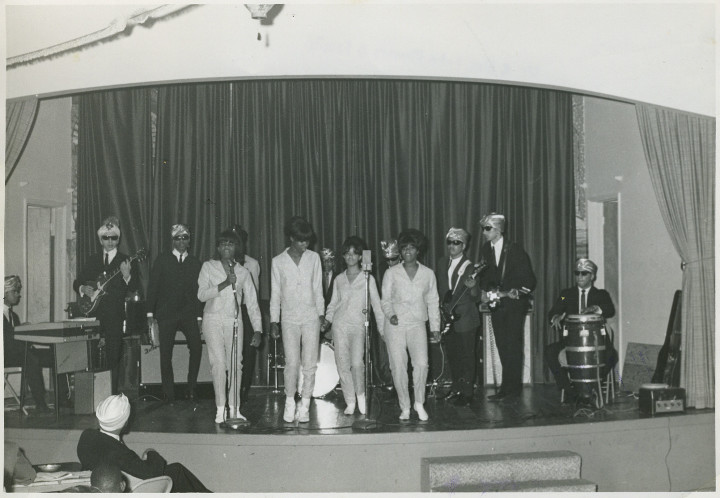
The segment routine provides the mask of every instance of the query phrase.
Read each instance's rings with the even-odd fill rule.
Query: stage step
[[[446,492],[450,493],[457,492],[597,492],[597,485],[584,479],[571,479],[569,480],[553,480],[531,481],[512,483],[486,483],[465,485],[453,487],[447,486],[432,489],[431,492]]]
[[[581,457],[576,453],[568,451],[552,451],[544,452],[462,456],[427,458],[422,459],[422,491],[475,491],[528,490],[537,490],[544,485],[550,486],[543,491],[562,490],[575,491],[579,485],[584,490],[596,491],[596,486],[592,483],[581,480]]]

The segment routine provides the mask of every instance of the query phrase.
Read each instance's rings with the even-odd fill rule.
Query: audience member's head
[[[125,491],[126,483],[119,467],[115,464],[105,462],[98,465],[94,468],[91,474],[91,486],[104,493],[121,493]]]
[[[102,430],[109,433],[120,434],[129,419],[130,413],[130,404],[128,398],[123,394],[111,396],[107,398],[96,407],[96,416]]]
[[[16,275],[12,275],[10,276],[6,276],[4,280],[4,303],[10,307],[15,306],[19,303],[21,296],[22,285],[20,277]]]

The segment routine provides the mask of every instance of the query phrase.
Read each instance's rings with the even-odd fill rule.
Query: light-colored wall
[[[32,133],[17,166],[5,188],[4,274],[17,274],[26,282],[25,239],[25,211],[28,203],[58,207],[65,207],[65,220],[60,222],[65,228],[65,233],[57,234],[65,239],[69,237],[71,223],[71,132],[71,97],[41,101]],[[26,319],[24,298],[18,310],[21,319]],[[66,240],[56,240],[57,249],[63,251]],[[65,301],[65,296],[59,295],[60,302]],[[65,266],[67,257],[61,263]]]
[[[149,26],[138,26],[127,30],[127,36],[33,64],[11,68],[7,72],[7,95],[13,97],[147,82],[267,77],[346,76],[436,78],[461,78],[558,87],[601,96],[615,96],[710,115],[715,115],[715,7],[714,3],[552,2],[462,2],[453,4],[410,2],[376,3],[351,1],[285,5],[275,8],[277,15],[269,26],[252,19],[242,3],[201,5]],[[7,5],[7,55],[19,55],[104,29],[136,11],[138,5],[122,5],[122,1],[106,5]]]
[[[621,362],[628,342],[663,344],[674,292],[682,286],[681,260],[674,248],[661,216],[646,164],[634,105],[595,98],[585,98],[585,162],[588,199],[600,201],[620,196],[620,287],[621,299],[619,308],[622,329]]]

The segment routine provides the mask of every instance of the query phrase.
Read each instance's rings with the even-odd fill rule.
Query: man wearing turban
[[[180,463],[169,463],[153,449],[146,450],[142,458],[124,444],[121,440],[121,436],[130,416],[131,410],[130,402],[124,394],[110,396],[99,404],[95,410],[100,429],[87,429],[82,432],[77,447],[77,454],[83,470],[93,470],[102,464],[108,463],[118,466],[121,471],[139,479],[148,479],[165,475],[171,477],[173,481],[172,492],[210,492],[199,479]]]
[[[536,287],[536,278],[528,255],[520,245],[505,238],[505,215],[490,213],[482,218],[480,222],[486,242],[481,249],[481,257],[488,267],[480,276],[481,300],[495,304],[490,307],[493,332],[502,366],[502,382],[499,391],[487,398],[492,401],[501,400],[507,397],[520,395],[522,389],[522,381],[524,346],[524,324],[530,304],[529,293]],[[498,298],[496,303],[492,298],[493,294]]]
[[[20,320],[17,314],[13,311],[13,307],[19,304],[21,297],[22,286],[20,278],[15,275],[4,277],[4,319],[3,323],[4,367],[23,366],[23,360],[25,353],[25,343],[14,339],[14,327],[20,324]],[[45,401],[45,391],[41,364],[50,365],[52,360],[47,351],[39,351],[29,346],[27,352],[26,369],[24,373],[35,403],[36,411],[45,412],[49,410]]]
[[[175,400],[174,377],[172,360],[176,331],[181,331],[185,337],[189,351],[189,364],[187,378],[187,390],[186,397],[191,400],[197,399],[195,389],[202,356],[202,343],[198,321],[202,319],[202,306],[197,297],[198,281],[201,265],[199,259],[188,252],[191,234],[187,226],[175,223],[170,230],[172,249],[159,255],[153,263],[148,288],[147,305],[148,327],[157,326],[159,331],[160,349],[160,367],[163,390],[166,401],[171,402]]]
[[[452,387],[441,399],[454,401],[455,406],[467,406],[472,402],[475,373],[475,344],[481,322],[478,307],[480,295],[476,282],[471,276],[474,272],[474,265],[465,254],[471,235],[462,228],[451,227],[445,237],[447,256],[440,259],[437,265],[437,284],[446,320],[452,315],[456,320],[444,324],[449,328],[446,340],[449,364],[452,375]]]
[[[606,319],[613,317],[615,313],[615,308],[610,294],[605,290],[596,288],[594,284],[598,267],[592,260],[581,258],[576,261],[574,270],[575,280],[575,286],[562,290],[549,312],[549,319],[552,326],[557,329],[561,328],[563,320],[567,315],[590,314],[601,315]],[[569,378],[569,373],[567,368],[561,366],[559,356],[565,347],[561,336],[560,341],[547,345],[544,352],[545,360],[553,375],[559,388],[565,390],[565,402],[572,403],[580,397],[586,398],[591,394],[585,391],[575,389]],[[618,355],[610,341],[606,368],[611,369],[616,365]]]
[[[112,392],[117,393],[119,368],[122,350],[123,324],[125,316],[125,300],[127,293],[140,290],[140,280],[137,267],[130,262],[128,256],[118,251],[119,240],[121,234],[117,217],[106,218],[96,232],[102,251],[86,258],[84,266],[73,283],[74,290],[81,296],[92,297],[99,281],[119,271],[122,273],[111,279],[103,288],[104,293],[95,314],[100,322],[101,338],[104,342],[104,348],[107,366],[111,370]]]

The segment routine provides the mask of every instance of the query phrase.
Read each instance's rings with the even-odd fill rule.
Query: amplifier
[[[642,384],[639,390],[639,407],[641,412],[653,416],[665,413],[670,413],[685,412],[685,408],[686,394],[683,388],[670,387],[666,384]]]

